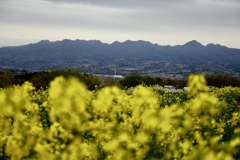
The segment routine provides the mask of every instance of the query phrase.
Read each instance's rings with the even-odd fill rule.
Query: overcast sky
[[[233,48],[240,48],[240,0],[118,0],[26,0],[0,0],[0,47],[5,46],[19,45],[38,42],[46,39],[52,41],[67,39],[80,39],[87,40],[94,39],[109,43],[116,41],[122,42],[126,40],[144,40],[161,45],[180,45],[192,40],[196,40],[205,45],[209,43],[221,44]]]

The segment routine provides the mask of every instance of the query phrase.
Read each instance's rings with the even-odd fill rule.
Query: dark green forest
[[[121,88],[125,88],[134,87],[138,85],[143,84],[147,86],[156,85],[164,86],[165,85],[172,85],[180,89],[187,86],[187,79],[177,80],[169,78],[154,77],[146,75],[142,75],[137,73],[133,73],[121,79],[117,79],[112,77],[101,77],[94,75],[80,72],[80,71],[72,69],[61,69],[46,71],[27,73],[22,74],[18,75],[14,75],[10,70],[5,70],[1,69],[0,72],[0,88],[10,87],[14,85],[22,85],[26,81],[31,82],[36,89],[41,89],[41,88],[45,89],[49,87],[49,83],[57,76],[62,76],[66,78],[75,77],[84,83],[85,83],[89,90],[94,90],[97,88],[101,88],[105,86],[111,86],[115,85]],[[220,88],[228,86],[236,87],[240,87],[240,79],[228,75],[222,74],[206,74],[205,77],[207,81],[207,85]]]

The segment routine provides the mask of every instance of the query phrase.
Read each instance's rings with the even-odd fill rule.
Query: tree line
[[[158,85],[162,86],[167,85],[172,85],[178,88],[182,88],[187,86],[187,79],[176,80],[171,78],[164,79],[164,78],[148,76],[149,75],[142,75],[137,73],[133,73],[120,80],[112,77],[106,77],[102,78],[95,75],[83,73],[76,70],[68,69],[63,70],[56,70],[36,72],[31,73],[27,73],[20,75],[15,75],[8,70],[4,70],[0,71],[0,88],[5,88],[10,87],[14,85],[22,85],[26,81],[30,81],[37,90],[41,88],[46,89],[49,85],[49,84],[55,77],[59,76],[63,76],[67,78],[70,77],[75,77],[81,81],[87,86],[89,90],[93,90],[97,88],[101,88],[107,86],[117,86],[121,88],[125,88],[134,87],[141,84],[148,86],[154,85]],[[208,86],[212,86],[220,88],[225,86],[240,87],[240,79],[238,78],[223,74],[207,74],[205,76]]]

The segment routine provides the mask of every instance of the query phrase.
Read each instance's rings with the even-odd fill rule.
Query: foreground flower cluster
[[[59,77],[52,81],[48,90],[43,90],[35,91],[31,84],[26,82],[23,86],[16,86],[12,88],[4,89],[0,90],[0,159],[10,159],[14,160],[25,159],[64,159],[68,160],[91,159],[165,159],[218,160],[232,160],[240,157],[240,88],[235,88],[209,89],[206,85],[206,81],[202,75],[191,75],[189,78],[189,90],[179,93],[168,93],[158,86],[146,87],[140,86],[126,90],[121,90],[116,87],[108,87],[95,91],[91,92],[86,89],[85,85],[73,78],[67,79]]]

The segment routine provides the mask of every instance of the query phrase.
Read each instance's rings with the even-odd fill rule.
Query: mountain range
[[[76,68],[88,73],[99,74],[113,74],[116,69],[117,73],[123,75],[127,75],[133,72],[155,76],[161,76],[173,78],[180,78],[186,76],[190,73],[194,72],[205,73],[223,73],[234,76],[240,77],[240,49],[229,48],[218,44],[211,43],[205,46],[195,40],[188,42],[183,45],[169,46],[163,46],[140,40],[138,41],[132,41],[128,40],[124,42],[120,42],[116,41],[111,44],[103,43],[98,40],[66,40],[51,42],[47,40],[43,40],[39,42],[26,45],[18,46],[4,47],[0,48],[0,68],[14,69],[18,70],[37,71],[58,68]]]

